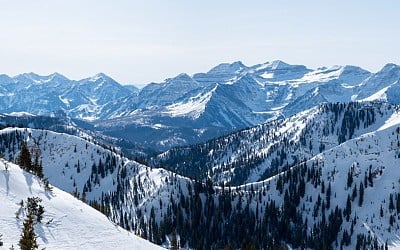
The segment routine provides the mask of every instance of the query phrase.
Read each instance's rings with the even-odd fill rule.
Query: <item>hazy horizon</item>
[[[0,65],[0,72],[12,76],[28,72],[46,75],[57,72],[71,79],[81,79],[102,72],[110,76],[120,83],[141,85],[153,82],[158,82],[183,72],[190,74],[207,71],[220,63],[241,61],[248,66],[268,61],[281,60],[290,64],[301,64],[313,69],[324,66],[341,65],[356,65],[372,72],[378,71],[387,63],[400,64],[399,34],[400,26],[400,18],[397,13],[400,3],[396,1],[385,1],[385,4],[373,1],[336,1],[331,4],[325,4],[318,1],[293,2],[289,1],[254,1],[250,3],[239,1],[216,1],[188,2],[180,0],[168,1],[119,1],[115,2],[89,0],[84,2],[73,0],[68,2],[44,0],[32,1],[23,0],[17,2],[1,1],[0,18],[2,30],[0,34],[0,54],[2,58]]]

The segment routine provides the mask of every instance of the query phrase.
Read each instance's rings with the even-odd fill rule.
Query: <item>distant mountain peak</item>
[[[101,73],[98,73],[95,75],[89,78],[89,81],[95,81],[93,82],[100,80],[107,80],[111,79],[111,80],[113,79],[104,73],[100,72]]]
[[[70,81],[70,79],[61,74],[57,72],[54,72],[54,73],[46,77],[51,80],[57,79],[59,80]]]
[[[274,61],[273,61],[270,63],[271,67],[271,69],[275,70],[284,69],[289,67],[292,66],[280,60],[276,60]]]
[[[35,73],[31,72],[27,73],[23,73],[16,76],[15,78],[20,79],[27,79],[35,81],[39,79],[40,77],[41,79],[41,76]]]
[[[15,76],[16,77],[12,78],[18,82],[22,82],[29,83],[29,82],[37,84],[47,83],[49,82],[61,80],[62,81],[70,81],[68,78],[56,72],[52,74],[48,75],[41,75],[31,72],[29,73],[25,73]]]
[[[181,73],[174,78],[172,79],[180,79],[185,80],[189,80],[193,79],[187,74],[185,73]]]
[[[172,78],[168,78],[164,80],[165,81],[161,83],[161,85],[166,85],[177,84],[185,82],[193,82],[194,84],[195,80],[192,77],[185,73],[180,73],[180,74]],[[159,84],[156,84],[156,86],[159,85]]]
[[[232,63],[222,63],[213,68],[209,71],[206,73],[211,74],[220,73],[233,72],[231,73],[237,72],[245,68],[248,68],[240,61],[236,61]]]
[[[353,73],[360,74],[369,75],[372,73],[360,67],[351,65],[340,66],[340,75],[353,74]]]
[[[243,67],[243,68],[248,66],[244,65],[241,61],[236,61],[230,64],[232,67]]]
[[[381,70],[381,72],[386,72],[390,71],[394,69],[400,69],[400,66],[396,64],[392,63],[389,63],[385,65],[384,66]]]

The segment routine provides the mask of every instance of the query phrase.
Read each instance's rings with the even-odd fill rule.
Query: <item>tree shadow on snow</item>
[[[3,174],[5,178],[6,184],[6,193],[8,197],[9,194],[9,189],[10,191],[9,182],[10,175],[9,171],[5,170],[3,170]]]
[[[26,180],[26,182],[29,188],[30,193],[32,194],[32,186],[33,182],[32,175],[28,173],[24,172],[23,173],[23,174]]]
[[[47,238],[44,230],[41,224],[39,222],[35,227],[35,231],[38,236],[39,237],[40,237],[42,241],[46,244],[48,243],[48,239]]]

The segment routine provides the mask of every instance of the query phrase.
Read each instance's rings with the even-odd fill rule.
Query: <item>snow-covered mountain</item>
[[[305,159],[309,159],[317,154],[341,144],[346,141],[366,133],[375,131],[379,127],[384,125],[388,118],[395,114],[395,109],[393,105],[381,102],[355,102],[351,103],[333,103],[322,104],[314,108],[299,113],[288,118],[275,120],[250,128],[236,132],[195,145],[173,148],[161,154],[150,160],[155,166],[160,166],[189,177],[205,181],[209,178],[216,183],[227,183],[237,185],[262,180],[278,173],[284,169]]]
[[[278,60],[246,67],[242,62],[223,63],[206,72],[190,75],[183,73],[159,83],[151,83],[140,90],[125,87],[103,74],[77,81],[72,81],[57,73],[47,76],[39,76],[33,73],[23,74],[12,78],[5,75],[0,75],[0,112],[6,113],[17,112],[28,112],[34,114],[45,114],[57,110],[62,110],[71,117],[93,122],[95,129],[106,135],[133,141],[157,150],[167,149],[173,146],[197,143],[244,128],[253,126],[280,117],[287,117],[326,102],[342,102],[383,100],[395,104],[400,103],[398,92],[400,85],[400,65],[388,64],[375,74],[355,66],[337,66],[309,69],[302,65],[292,65]]]
[[[23,200],[25,205],[28,197],[36,197],[41,199],[40,203],[44,208],[44,213],[41,223],[36,223],[34,227],[40,249],[44,248],[49,249],[97,249],[100,247],[107,249],[115,248],[122,249],[162,249],[162,248],[147,241],[142,239],[109,221],[106,216],[83,202],[75,198],[70,194],[60,190],[55,187],[51,191],[45,190],[43,183],[38,177],[24,171],[16,165],[1,159],[0,164],[0,198],[1,202],[0,211],[0,220],[1,224],[0,233],[2,236],[3,247],[8,250],[12,245],[17,249],[27,211],[21,204]]]
[[[158,244],[168,246],[175,231],[181,246],[222,249],[226,247],[237,248],[243,247],[266,248],[279,245],[294,248],[308,248],[312,249],[337,248],[353,249],[357,246],[367,246],[373,248],[388,246],[394,248],[398,247],[400,202],[400,190],[398,182],[400,173],[397,169],[399,162],[400,117],[398,107],[380,102],[371,103],[325,104],[290,118],[262,125],[238,133],[238,137],[222,137],[201,150],[197,156],[184,149],[181,154],[189,156],[182,161],[198,156],[206,161],[201,163],[216,167],[215,172],[218,176],[220,162],[227,163],[223,171],[252,165],[257,154],[264,154],[274,160],[248,175],[247,184],[234,186],[207,180],[199,182],[161,168],[152,168],[130,160],[100,146],[78,137],[44,130],[7,128],[0,131],[0,150],[6,159],[13,160],[19,155],[21,141],[26,141],[33,152],[39,152],[45,175],[53,185],[82,199],[105,214],[117,224]],[[202,158],[201,151],[223,157]],[[276,164],[276,171],[267,176],[260,176]],[[242,154],[242,150],[247,150],[250,154]],[[239,167],[240,161],[247,163]]]
[[[38,115],[48,114],[55,111],[62,110],[74,118],[79,118],[89,120],[96,119],[101,106],[111,101],[128,95],[132,93],[132,88],[126,88],[115,81],[106,75],[101,73],[89,78],[77,81],[71,80],[57,73],[52,74],[48,76],[42,76],[32,73],[26,73],[11,78],[6,75],[1,75],[0,80],[0,112],[4,113],[19,112],[27,112]]]
[[[117,101],[104,107],[102,111],[102,118],[107,119],[95,122],[97,129],[111,135],[132,135],[131,139],[144,142],[158,149],[164,149],[174,145],[191,144],[202,141],[243,128],[256,125],[278,117],[289,116],[326,102],[339,102],[385,100],[395,104],[399,103],[399,98],[397,92],[399,85],[400,67],[393,64],[387,64],[380,72],[372,73],[355,66],[341,66],[325,67],[314,70],[309,69],[301,65],[291,65],[278,60],[252,66],[247,66],[240,62],[224,63],[215,67],[206,73],[198,73],[191,76],[183,73],[160,84],[151,84],[143,88],[140,92]],[[149,136],[145,141],[133,134],[140,134],[144,131],[148,132]]]

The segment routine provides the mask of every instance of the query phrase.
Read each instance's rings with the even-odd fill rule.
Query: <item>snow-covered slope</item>
[[[121,249],[161,249],[161,247],[155,245],[130,233],[124,229],[110,222],[105,215],[65,192],[55,188],[51,191],[45,191],[43,183],[37,177],[25,172],[16,165],[0,159],[0,219],[1,225],[0,230],[5,249],[9,249],[12,245],[17,249],[22,230],[24,218],[26,215],[26,211],[22,212],[18,219],[15,215],[20,208],[20,201],[26,201],[28,197],[38,197],[42,200],[41,205],[43,205],[45,210],[42,222],[35,225],[35,232],[38,236],[37,240],[40,248],[53,249],[110,249],[114,248]]]
[[[320,152],[336,146],[350,139],[375,130],[384,124],[394,111],[394,106],[386,103],[378,102],[359,103],[355,102],[344,104],[322,104],[315,108],[301,112],[285,119],[279,119],[257,126],[246,129],[213,139],[203,143],[191,146],[174,148],[167,151],[150,160],[154,164],[193,178],[205,180],[210,177],[216,183],[224,182],[236,185],[256,181],[274,175],[283,169],[304,159],[308,159]]]
[[[265,125],[264,131],[256,128],[242,131],[240,139],[233,137],[223,137],[213,143],[216,148],[204,147],[202,151],[219,155],[230,150],[233,161],[240,155],[232,153],[237,144],[241,150],[273,156],[274,162],[282,160],[283,168],[277,168],[277,172],[269,178],[239,186],[213,186],[213,182],[208,180],[203,183],[186,178],[160,168],[151,168],[125,158],[100,146],[74,136],[42,130],[7,128],[0,132],[0,150],[7,159],[14,159],[18,155],[20,141],[25,140],[33,151],[40,150],[45,174],[51,183],[86,200],[91,205],[98,208],[117,224],[159,244],[169,245],[172,232],[176,230],[182,246],[212,248],[220,249],[226,247],[241,248],[244,241],[257,248],[266,248],[280,244],[295,248],[321,249],[325,247],[354,249],[357,244],[372,246],[376,243],[382,247],[387,240],[389,247],[396,248],[399,244],[400,187],[398,183],[400,173],[397,169],[399,162],[400,119],[398,108],[384,103],[353,103],[349,104],[326,104],[283,121],[278,121]],[[244,155],[240,161],[250,164],[255,155]],[[209,164],[218,166],[220,158]],[[229,161],[226,157],[221,163]],[[361,184],[363,191],[360,195]]]
[[[317,222],[327,223],[329,214],[329,222],[335,221],[341,223],[336,243],[332,244],[332,248],[339,248],[340,244],[344,244],[344,249],[355,249],[356,245],[361,244],[360,235],[370,236],[371,247],[376,243],[375,250],[377,246],[383,247],[386,243],[390,249],[398,249],[400,245],[399,237],[400,231],[398,216],[400,212],[399,200],[400,188],[399,182],[400,174],[398,170],[400,151],[400,116],[397,112],[388,119],[387,123],[374,132],[368,133],[319,154],[309,160],[299,164],[281,174],[262,182],[250,183],[240,188],[262,191],[268,189],[263,199],[276,201],[278,207],[285,209],[285,203],[300,192],[304,192],[297,204],[297,208],[301,215],[303,222],[307,221],[309,226],[307,230],[312,230],[310,225]],[[299,181],[305,181],[304,191],[295,184]],[[338,209],[342,209],[343,217],[331,214]],[[344,238],[345,233],[350,239],[347,244]],[[362,195],[359,189],[363,190]],[[333,229],[330,233],[334,233]]]

